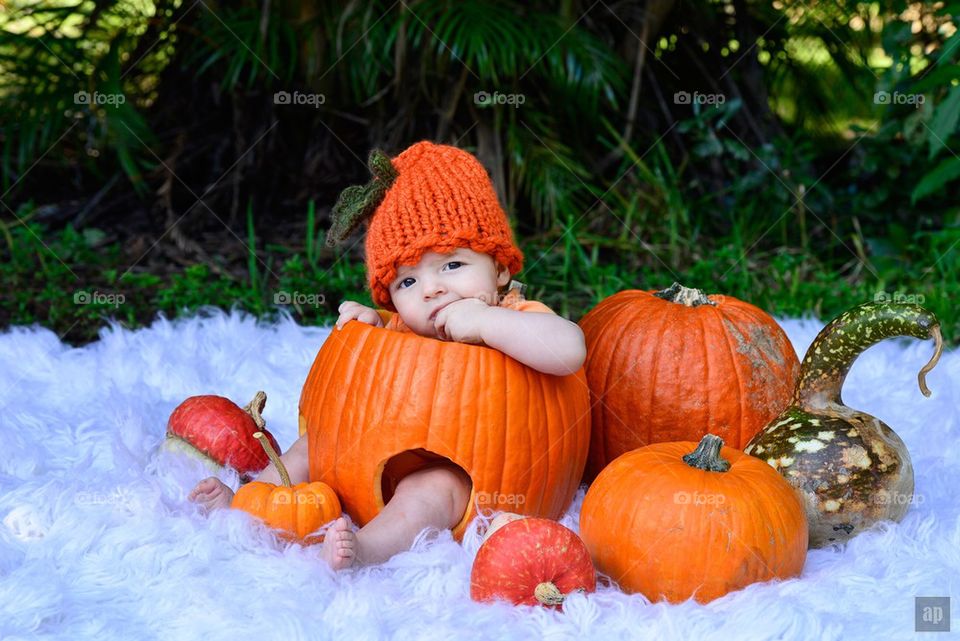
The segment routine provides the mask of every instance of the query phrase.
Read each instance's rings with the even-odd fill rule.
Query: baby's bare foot
[[[321,551],[321,556],[330,566],[335,571],[351,567],[356,562],[357,538],[344,517],[339,517],[330,527],[326,533],[324,542]]]

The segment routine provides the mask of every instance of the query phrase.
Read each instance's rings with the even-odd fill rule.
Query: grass
[[[303,324],[322,324],[332,322],[341,297],[364,287],[364,264],[334,258],[330,268],[280,245],[259,249],[252,225],[252,212],[248,209],[248,258],[245,271],[235,274],[200,263],[159,273],[139,267],[127,272],[131,261],[119,243],[103,243],[104,234],[94,229],[79,231],[69,227],[55,233],[34,222],[0,229],[0,276],[7,289],[0,305],[0,326],[40,324],[52,329],[74,345],[96,340],[99,330],[110,318],[131,329],[149,324],[160,312],[172,318],[210,306],[242,309],[265,319],[276,318],[281,309],[286,309]],[[369,296],[353,297],[370,303]]]
[[[649,243],[629,233],[600,233],[588,230],[583,222],[568,217],[556,232],[521,241],[526,267],[520,278],[529,285],[529,295],[575,321],[602,299],[624,289],[660,289],[675,282],[746,300],[779,317],[813,315],[825,320],[859,303],[883,298],[919,302],[939,315],[948,344],[956,344],[960,331],[960,312],[950,303],[960,295],[960,228],[916,234],[908,257],[876,257],[867,269],[852,254],[839,269],[798,248],[753,248],[736,226],[728,236],[714,239],[708,246],[689,242],[666,222],[664,230],[651,230]],[[76,345],[95,340],[108,318],[130,328],[145,326],[162,313],[171,318],[191,313],[205,306],[242,309],[263,319],[273,319],[284,308],[300,323],[314,325],[333,323],[339,303],[347,298],[371,305],[362,261],[350,255],[331,253],[323,247],[324,233],[318,233],[315,208],[311,202],[306,215],[302,250],[276,245],[258,246],[252,206],[247,206],[247,262],[234,274],[199,263],[161,273],[126,269],[130,262],[119,243],[106,241],[103,233],[95,229],[50,231],[35,222],[0,229],[3,252],[0,273],[7,291],[0,306],[0,326],[42,324]],[[629,212],[620,221],[641,220],[641,215]]]
[[[894,300],[919,303],[936,313],[941,321],[947,342],[956,345],[960,329],[960,315],[951,300],[960,294],[960,282],[956,279],[957,261],[945,254],[933,272],[928,275],[924,264],[902,265],[900,276],[887,280],[875,278],[866,271],[832,269],[811,255],[783,248],[746,254],[744,246],[720,243],[694,262],[674,268],[656,255],[658,248],[637,249],[628,264],[602,263],[592,254],[580,249],[569,254],[544,247],[541,252],[524,249],[528,260],[538,261],[525,277],[531,286],[531,294],[572,319],[576,319],[603,298],[623,289],[662,289],[675,281],[713,293],[719,293],[747,301],[778,317],[814,316],[826,320],[860,303],[876,300]],[[937,239],[943,246],[948,238],[941,237]]]

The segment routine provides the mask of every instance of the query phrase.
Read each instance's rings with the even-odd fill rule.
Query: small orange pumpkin
[[[591,394],[592,432],[586,479],[593,479],[610,461],[625,453],[653,442],[697,441],[709,430],[738,450],[789,404],[799,371],[799,360],[788,338],[773,318],[757,307],[729,296],[711,295],[676,284],[662,291],[625,290],[606,298],[580,320],[587,347],[586,372]]]
[[[361,525],[370,521],[387,503],[399,479],[417,469],[444,459],[462,468],[473,481],[469,505],[452,534],[459,540],[478,509],[504,510],[558,520],[570,505],[582,476],[589,444],[590,422],[589,396],[583,371],[563,377],[540,373],[490,347],[443,341],[353,322],[331,333],[320,349],[303,387],[300,402],[300,432],[308,434],[309,478],[328,483],[336,491],[348,513]]]
[[[300,483],[292,486],[287,470],[274,449],[262,432],[258,432],[253,435],[258,439],[281,476],[282,485],[254,481],[240,487],[232,499],[231,507],[245,511],[263,521],[267,526],[277,530],[280,537],[289,540],[296,540],[308,544],[322,542],[323,536],[309,536],[323,525],[339,517],[342,513],[338,497],[330,486],[321,482]]]
[[[808,540],[807,520],[800,497],[790,485],[765,462],[724,445],[721,439],[708,433],[698,444],[691,442],[658,443],[621,455],[600,473],[585,496],[580,517],[581,535],[598,569],[616,581],[624,591],[642,593],[653,602],[662,598],[675,603],[693,597],[702,604],[756,582],[798,576],[805,562]]]

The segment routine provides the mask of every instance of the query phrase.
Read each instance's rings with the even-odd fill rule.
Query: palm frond
[[[194,10],[202,12],[198,25],[201,36],[191,40],[185,59],[187,67],[196,69],[196,75],[213,74],[222,81],[222,90],[229,93],[239,87],[245,88],[282,86],[294,77],[299,57],[296,32],[293,25],[282,17],[278,9],[273,7],[265,17],[259,7],[249,6],[231,7],[221,6],[214,10],[204,6]]]
[[[138,13],[127,3],[109,1],[53,7],[38,3],[15,9],[0,17],[0,130],[5,147],[3,185],[8,190],[41,157],[60,144],[65,150],[50,157],[91,166],[90,160],[98,155],[101,147],[112,148],[135,188],[141,190],[141,141],[152,140],[149,127],[128,95],[120,64],[123,55],[131,49],[135,41],[131,34],[144,32],[149,15]],[[130,130],[137,132],[138,141],[131,140]]]
[[[571,215],[578,218],[588,213],[586,209],[596,202],[597,194],[591,193],[589,185],[593,184],[590,174],[581,157],[563,140],[555,121],[548,113],[539,113],[509,122],[505,129],[509,179],[512,192],[522,194],[529,203],[537,228],[550,227],[556,220],[565,219]]]

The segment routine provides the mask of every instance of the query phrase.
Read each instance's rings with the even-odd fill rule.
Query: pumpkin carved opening
[[[400,481],[406,476],[416,471],[439,464],[447,464],[456,466],[471,480],[470,497],[460,521],[456,527],[464,526],[464,521],[469,518],[474,500],[474,493],[473,480],[469,473],[460,465],[446,457],[423,448],[418,448],[410,450],[403,451],[390,457],[378,466],[374,485],[378,505],[381,509],[392,497]]]

